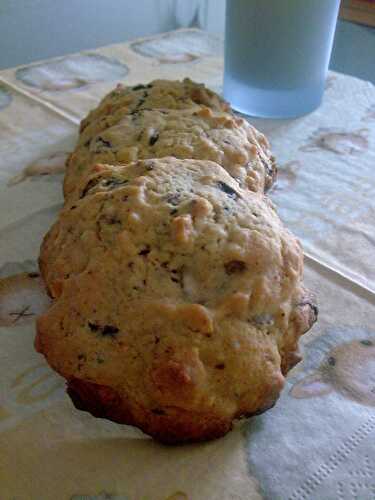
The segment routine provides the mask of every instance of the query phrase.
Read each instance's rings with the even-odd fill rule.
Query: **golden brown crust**
[[[67,391],[76,408],[90,413],[96,417],[108,419],[121,424],[134,425],[157,440],[166,444],[178,444],[210,440],[223,436],[231,429],[232,425],[231,421],[227,419],[218,419],[215,414],[201,414],[197,420],[195,413],[171,407],[166,410],[155,408],[151,410],[141,407],[132,407],[127,400],[117,395],[113,389],[107,386],[103,386],[75,378],[68,381]]]

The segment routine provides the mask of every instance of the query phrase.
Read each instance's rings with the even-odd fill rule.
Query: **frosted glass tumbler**
[[[281,118],[296,117],[310,112],[319,106],[321,102],[331,53],[340,0],[227,0],[226,16],[224,87],[224,96],[236,110],[249,115],[260,117]]]

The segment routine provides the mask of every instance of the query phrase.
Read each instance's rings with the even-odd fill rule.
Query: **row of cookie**
[[[204,87],[187,79],[182,82],[157,80],[145,85],[130,87],[119,86],[104,99],[96,110],[92,111],[82,123],[77,147],[68,160],[64,186],[64,192],[66,198],[77,192],[77,186],[90,175],[92,165],[99,163],[118,165],[124,164],[141,159],[160,158],[171,156],[182,159],[188,158],[214,161],[226,169],[243,187],[252,191],[265,191],[271,187],[276,175],[276,169],[267,139],[246,121],[233,115],[225,102],[221,98]]]
[[[114,90],[82,123],[79,144],[69,163],[65,188],[68,197],[58,220],[46,236],[41,249],[40,266],[46,286],[54,302],[48,312],[39,318],[35,345],[51,366],[67,380],[69,393],[76,407],[121,423],[135,425],[159,440],[171,443],[209,439],[226,434],[235,419],[266,410],[275,402],[283,386],[285,373],[299,360],[297,340],[316,321],[316,306],[302,284],[303,256],[300,244],[281,223],[272,204],[263,193],[268,171],[264,165],[272,165],[267,141],[257,132],[233,116],[218,97],[196,84],[186,81],[154,84]],[[137,150],[136,160],[120,167],[118,156],[127,143]],[[99,135],[111,145],[105,153],[92,151]],[[191,156],[191,151],[202,154],[203,159],[181,159],[175,156]],[[225,142],[232,144],[236,155],[230,158]],[[169,138],[173,142],[168,150],[160,146]],[[206,159],[214,150],[216,144],[216,162]],[[115,165],[98,164],[106,158]],[[202,147],[201,138],[206,139],[210,147]],[[253,163],[249,162],[249,151],[253,151]],[[150,89],[151,95],[138,94]],[[160,150],[151,149],[159,143]]]

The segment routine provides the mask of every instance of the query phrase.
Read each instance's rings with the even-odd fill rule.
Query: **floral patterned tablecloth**
[[[37,271],[38,246],[62,204],[61,187],[64,157],[74,146],[80,119],[119,81],[132,84],[158,78],[180,79],[187,76],[221,92],[223,64],[221,41],[199,30],[182,30],[124,44],[120,44],[0,72],[0,500],[197,500],[206,499],[375,499],[375,206],[375,86],[346,75],[329,73],[323,105],[317,111],[299,119],[280,121],[251,120],[269,137],[279,164],[279,179],[271,194],[285,223],[300,237],[306,252],[306,284],[318,293],[321,313],[318,323],[302,342],[306,359],[289,375],[281,399],[272,411],[237,425],[225,438],[209,443],[170,448],[159,445],[135,429],[96,419],[74,409],[64,391],[64,383],[33,349],[35,316],[48,305]]]

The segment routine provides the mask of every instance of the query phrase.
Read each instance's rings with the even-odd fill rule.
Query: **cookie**
[[[269,200],[261,194],[245,190],[219,165],[211,161],[165,158],[140,161],[122,167],[100,166],[81,188],[79,199],[66,203],[58,220],[46,237],[41,250],[40,267],[54,305],[38,319],[35,347],[46,357],[49,364],[67,380],[68,392],[76,406],[97,416],[136,426],[161,441],[171,443],[203,440],[221,436],[231,428],[234,419],[258,413],[273,405],[283,387],[285,374],[298,360],[297,340],[317,318],[314,302],[302,286],[303,255],[299,242],[284,228]]]
[[[127,86],[120,84],[111,92],[103,98],[98,107],[91,111],[88,115],[81,123],[80,132],[95,121],[112,114],[120,109],[126,110],[128,114],[136,113],[143,109],[188,109],[199,105],[203,105],[217,111],[230,111],[230,106],[218,95],[203,85],[192,81],[188,77],[181,81],[163,80],[161,79],[152,81],[147,84],[139,84],[132,86]]]
[[[87,177],[95,163],[102,162],[114,165],[128,163],[139,159],[160,158],[171,156],[183,159],[197,159],[214,161],[225,168],[244,188],[254,191],[264,191],[271,187],[276,175],[276,167],[266,138],[247,122],[228,113],[216,111],[206,107],[197,106],[191,109],[183,110],[143,109],[134,114],[129,114],[126,109],[121,108],[100,120],[93,121],[81,134],[76,150],[69,159],[64,185],[65,197],[71,196],[83,178]]]

